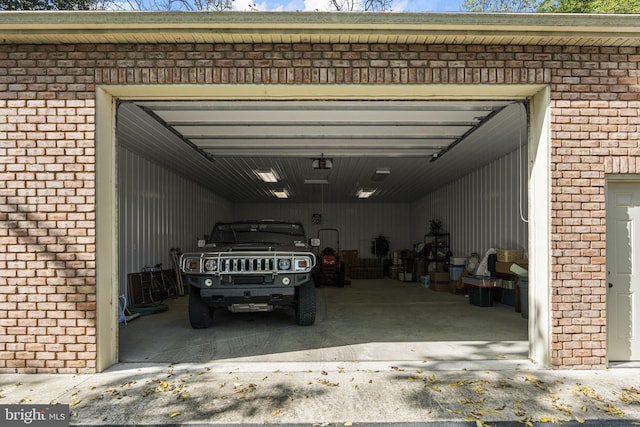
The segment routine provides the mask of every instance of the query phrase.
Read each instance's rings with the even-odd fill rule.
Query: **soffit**
[[[346,43],[473,44],[608,46],[640,46],[640,15],[534,14],[409,13],[265,12],[66,12],[0,12],[0,41],[5,44],[22,43],[289,43]]]

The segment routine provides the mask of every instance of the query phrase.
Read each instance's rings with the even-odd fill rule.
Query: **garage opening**
[[[118,248],[117,293],[133,305],[146,302],[136,275],[159,264],[166,270],[173,268],[172,249],[191,251],[216,222],[243,219],[279,219],[302,222],[309,237],[319,237],[349,259],[347,286],[318,286],[316,324],[299,328],[285,310],[263,313],[216,312],[212,329],[192,330],[188,323],[186,295],[163,300],[169,310],[118,324],[118,361],[191,362],[234,360],[259,361],[458,360],[527,359],[530,355],[530,324],[514,294],[513,285],[470,293],[469,283],[447,281],[447,289],[435,290],[437,283],[425,283],[434,270],[444,270],[454,280],[454,267],[438,257],[438,249],[466,263],[474,252],[480,262],[489,248],[529,250],[528,198],[530,121],[529,98],[428,100],[364,99],[316,100],[121,99],[117,107],[116,145],[117,149]],[[434,245],[430,222],[440,222],[446,242]],[[380,236],[388,242],[389,251],[382,255],[371,249]],[[266,170],[278,175],[276,183],[262,182],[257,173]],[[357,197],[362,190],[374,191],[370,199]],[[288,198],[278,199],[275,192],[284,192]]]

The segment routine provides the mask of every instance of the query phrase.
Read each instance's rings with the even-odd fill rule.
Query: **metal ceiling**
[[[366,201],[385,202],[410,202],[526,144],[526,113],[522,103],[511,101],[441,101],[435,102],[391,101],[128,101],[120,104],[118,110],[117,139],[119,143],[199,183],[232,202],[279,202],[273,195],[274,190],[287,189],[290,202],[314,202],[320,200],[330,203],[365,201],[355,197],[359,188],[376,188],[376,194]],[[254,172],[259,169],[273,169],[280,178],[277,183],[263,183]],[[331,169],[313,168],[313,159],[331,159]],[[319,180],[327,180],[329,184],[305,183]]]

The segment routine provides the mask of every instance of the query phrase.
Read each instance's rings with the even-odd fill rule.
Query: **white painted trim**
[[[113,95],[101,88],[97,88],[96,95],[96,254],[96,332],[97,353],[96,370],[99,372],[118,362],[118,318],[117,314],[118,292],[117,276],[118,258],[117,194],[116,163],[116,100]]]
[[[550,218],[551,208],[550,197],[551,179],[550,156],[550,90],[546,88],[534,96],[530,103],[529,162],[529,294],[528,300],[530,357],[533,361],[544,366],[551,366],[551,274],[550,259],[551,253],[550,230]]]
[[[171,100],[190,99],[222,99],[301,100],[344,100],[355,99],[378,100],[503,100],[531,98],[547,87],[539,84],[525,85],[471,85],[467,84],[383,85],[324,85],[110,85],[101,87],[112,96],[124,100],[143,100],[164,99]]]
[[[530,178],[529,201],[530,270],[529,329],[530,358],[539,365],[550,366],[551,336],[550,324],[551,312],[550,271],[550,210],[549,191],[550,187],[549,120],[550,89],[543,85],[413,85],[125,85],[99,86],[97,90],[96,132],[97,192],[97,333],[98,359],[97,370],[101,371],[118,361],[117,294],[117,234],[117,181],[116,177],[115,102],[119,99],[127,100],[162,99],[170,100],[185,99],[217,99],[372,100],[458,100],[531,99],[531,126],[529,140],[529,174]]]

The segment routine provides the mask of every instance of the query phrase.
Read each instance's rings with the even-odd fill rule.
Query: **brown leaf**
[[[624,412],[610,404],[605,404],[605,406],[603,407],[598,407],[599,410],[608,414],[617,416],[622,417],[624,417]]]

